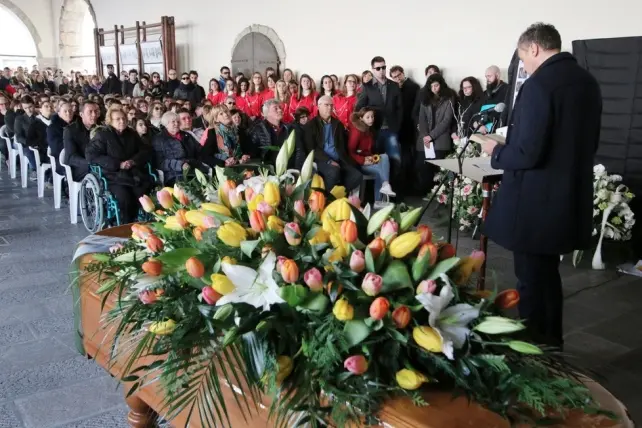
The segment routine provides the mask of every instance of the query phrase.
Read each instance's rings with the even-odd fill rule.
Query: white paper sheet
[[[425,158],[428,159],[435,159],[436,157],[436,155],[433,142],[431,142],[429,147],[427,147],[424,145],[425,154]]]

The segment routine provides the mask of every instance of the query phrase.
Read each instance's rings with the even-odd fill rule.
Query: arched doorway
[[[93,31],[96,26],[95,14],[93,8],[88,0],[64,0],[61,9],[59,25],[59,47],[60,65],[63,70],[68,71],[71,69],[83,71],[84,70],[89,74],[95,73],[95,64],[94,35]]]
[[[12,43],[3,43],[0,47],[0,68],[8,67],[15,68],[19,66],[31,68],[38,63],[41,56],[38,46],[40,38],[34,25],[24,13],[17,7],[13,3],[2,0],[0,3],[0,21],[2,24],[0,27],[0,40],[9,41]]]
[[[285,51],[283,43],[274,30],[269,27],[255,24],[246,28],[236,38],[232,51],[232,58],[231,63],[232,73],[243,72],[245,76],[249,77],[253,72],[257,71],[263,73],[267,67],[272,67],[280,73],[285,63]]]

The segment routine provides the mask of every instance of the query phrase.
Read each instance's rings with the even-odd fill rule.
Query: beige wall
[[[229,64],[233,42],[238,34],[251,24],[259,24],[271,27],[283,41],[286,53],[285,66],[312,74],[317,79],[324,73],[344,74],[350,72],[360,72],[369,67],[369,61],[375,55],[384,55],[389,65],[402,64],[417,81],[423,82],[423,68],[430,63],[439,64],[450,84],[469,74],[481,77],[486,67],[494,63],[505,69],[512,54],[517,36],[531,23],[541,21],[553,23],[561,32],[566,50],[570,48],[573,39],[636,36],[641,36],[642,0],[612,0],[604,4],[591,3],[585,0],[542,0],[531,2],[501,0],[489,3],[470,0],[439,2],[400,0],[392,2],[377,0],[327,0],[316,3],[306,3],[299,0],[251,0],[240,3],[205,0],[178,1],[174,0],[91,0],[99,27],[112,28],[114,24],[130,26],[137,21],[157,22],[162,14],[176,17],[180,67],[198,69],[204,81],[217,74],[220,65]],[[57,40],[45,40],[41,42],[45,52],[51,52],[57,42],[58,22],[62,0],[16,0],[38,26],[42,36]]]

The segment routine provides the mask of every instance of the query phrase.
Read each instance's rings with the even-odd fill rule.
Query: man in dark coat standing
[[[488,142],[483,145],[483,150],[491,155],[492,167],[504,170],[501,187],[489,212],[485,227],[487,237],[514,253],[514,267],[520,295],[519,312],[538,342],[556,346],[563,345],[562,318],[563,300],[561,278],[559,272],[560,255],[589,247],[592,233],[593,184],[593,162],[599,139],[602,105],[600,89],[594,77],[578,65],[571,53],[561,53],[561,37],[552,25],[537,23],[528,28],[520,37],[518,44],[519,55],[530,77],[522,86],[514,106],[505,145]]]

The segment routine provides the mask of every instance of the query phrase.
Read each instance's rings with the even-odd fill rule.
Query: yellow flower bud
[[[281,355],[277,357],[278,371],[276,377],[277,383],[280,383],[290,375],[293,370],[293,360],[288,356]]]
[[[168,319],[170,320],[164,321],[152,322],[148,328],[148,331],[156,335],[168,335],[172,333],[176,328],[176,324],[174,320]]]
[[[214,203],[202,203],[201,205],[201,209],[205,211],[214,212],[227,216],[231,217],[231,213],[229,209],[223,205]]]
[[[212,288],[221,295],[225,295],[230,293],[234,291],[235,287],[226,275],[217,273],[211,275]]]
[[[409,390],[415,390],[419,388],[423,383],[428,381],[424,375],[414,370],[408,369],[402,369],[396,373],[396,380],[399,386],[404,389]]]
[[[252,200],[248,202],[247,206],[249,211],[253,211],[257,210],[258,205],[262,202],[264,202],[264,198],[263,194],[257,194]]]
[[[168,216],[165,220],[165,228],[172,230],[178,231],[184,229],[180,223],[179,222],[176,216]]]
[[[329,242],[330,237],[328,233],[321,228],[318,228],[317,231],[313,237],[308,242],[312,245],[320,244]]]
[[[237,260],[233,258],[228,256],[224,256],[222,260],[223,263],[232,264],[230,265],[235,265],[237,264]]]
[[[267,225],[267,229],[275,231],[279,233],[282,233],[284,229],[284,222],[278,217],[273,215],[268,218]]]
[[[346,188],[343,186],[334,186],[331,191],[330,193],[337,199],[345,198],[346,196]]]
[[[312,188],[316,188],[325,189],[325,186],[323,178],[317,174],[316,173],[313,177],[311,185]]]
[[[343,321],[352,320],[354,316],[354,310],[353,306],[349,304],[347,300],[343,298],[335,302],[333,309],[333,314],[338,320]]]
[[[247,231],[239,224],[235,222],[228,221],[219,228],[217,232],[217,235],[220,240],[227,245],[233,247],[240,247],[241,242],[247,239]]]
[[[277,184],[268,181],[265,185],[263,195],[264,193],[264,199],[269,205],[273,207],[277,207],[280,203],[281,198],[280,195],[280,190]]]
[[[389,252],[393,258],[403,258],[409,254],[417,248],[421,241],[421,233],[414,231],[412,232],[408,232],[401,235],[394,239],[389,245]]]
[[[443,341],[441,337],[437,331],[431,327],[427,326],[420,326],[413,329],[413,338],[416,343],[421,347],[426,350],[430,352],[441,352],[442,350]]]

